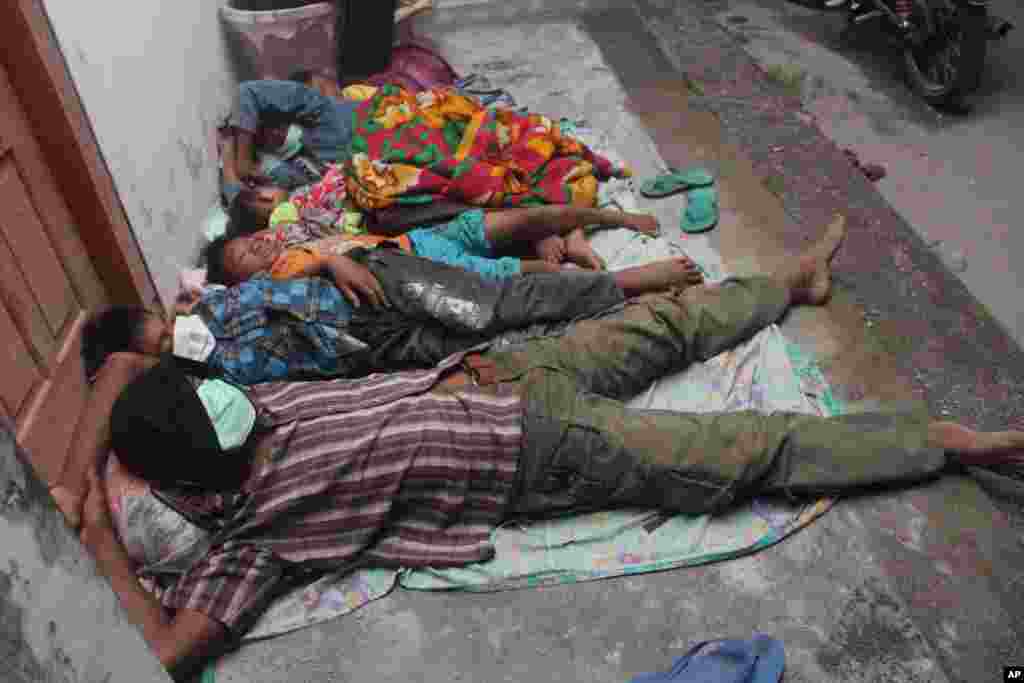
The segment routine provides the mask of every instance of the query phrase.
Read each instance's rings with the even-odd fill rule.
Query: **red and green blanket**
[[[356,109],[352,159],[345,166],[348,194],[362,210],[373,210],[395,205],[422,204],[444,199],[485,207],[524,207],[549,204],[595,205],[599,180],[630,175],[629,171],[596,154],[576,140],[561,133],[559,125],[544,116],[518,113],[506,109],[486,110],[475,101],[450,89],[427,90],[415,96],[395,86],[385,86]]]

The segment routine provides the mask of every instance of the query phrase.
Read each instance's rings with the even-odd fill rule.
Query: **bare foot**
[[[929,424],[929,441],[932,445],[942,448],[964,465],[973,465],[978,466],[1008,464],[1024,466],[1024,432],[1018,431],[980,432],[951,421],[937,421]]]
[[[660,226],[656,217],[651,215],[626,213],[625,216],[624,226],[647,235],[656,236],[660,234]]]
[[[578,228],[564,237],[566,256],[566,260],[586,269],[595,270],[604,270],[606,266],[605,262],[592,247],[586,238],[583,230]]]
[[[535,246],[535,250],[538,257],[543,260],[553,264],[560,264],[565,260],[566,254],[566,246],[564,238],[558,235],[552,235],[537,242]]]
[[[831,273],[830,264],[846,233],[846,221],[844,216],[839,215],[828,226],[823,237],[799,256],[796,265],[783,273],[782,277],[791,291],[794,304],[802,304],[819,305],[827,301],[831,290]]]
[[[703,283],[703,275],[695,263],[687,257],[675,257],[640,266],[625,269],[614,273],[615,280],[623,290],[627,297],[637,296],[642,294],[667,290],[674,287],[681,288],[697,285]]]

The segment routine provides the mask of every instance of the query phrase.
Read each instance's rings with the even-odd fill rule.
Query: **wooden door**
[[[72,215],[40,147],[31,124],[4,67],[0,65],[0,339],[4,348],[0,355],[0,409],[17,427],[17,436],[43,480],[53,482],[60,473],[87,394],[79,353],[79,331],[89,310],[107,303],[109,297],[88,255]]]

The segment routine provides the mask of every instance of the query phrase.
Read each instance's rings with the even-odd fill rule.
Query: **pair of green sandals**
[[[680,220],[680,227],[683,232],[693,234],[706,232],[717,224],[719,217],[718,195],[714,185],[714,178],[707,169],[696,167],[680,171],[670,167],[667,172],[643,183],[640,188],[641,195],[651,198],[662,198],[682,192],[686,194],[687,204]]]

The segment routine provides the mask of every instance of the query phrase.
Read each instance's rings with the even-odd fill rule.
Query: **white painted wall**
[[[218,177],[214,131],[232,105],[236,87],[218,11],[224,0],[139,0],[112,3],[75,0],[43,0],[132,227],[163,299],[170,302],[177,290],[177,269],[194,264],[200,244],[201,222],[218,197]]]

